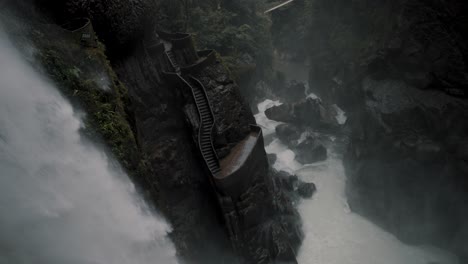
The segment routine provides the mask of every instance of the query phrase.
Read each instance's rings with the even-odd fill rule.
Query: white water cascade
[[[273,167],[277,170],[283,170],[296,175],[305,182],[314,182],[318,188],[312,199],[303,200],[298,208],[302,218],[305,237],[298,256],[299,264],[457,264],[458,262],[455,257],[435,248],[429,247],[418,247],[405,245],[391,234],[385,231],[366,219],[350,211],[345,195],[345,176],[342,161],[340,155],[334,152],[334,138],[329,139],[332,143],[328,146],[329,156],[326,161],[313,164],[303,165],[295,160],[295,153],[291,150],[278,139],[274,137],[273,141],[265,147],[267,153],[277,154],[277,159]],[[274,128],[280,123],[268,119],[263,112],[267,108],[281,103],[278,101],[266,100],[258,105],[259,113],[255,116],[258,124],[263,128],[266,135],[274,135]]]
[[[149,209],[135,191],[134,186],[125,174],[108,155],[80,135],[79,130],[83,124],[70,105],[49,82],[45,80],[27,64],[2,31],[0,26],[0,246],[0,264],[26,263],[45,264],[173,264],[177,263],[174,247],[167,237],[169,226]]]
[[[299,264],[458,264],[457,258],[441,250],[432,247],[414,246],[405,245],[394,236],[380,228],[366,219],[350,211],[345,194],[346,179],[340,153],[335,150],[340,143],[333,136],[319,135],[328,139],[328,159],[323,162],[305,165],[299,163],[295,158],[296,154],[278,139],[275,134],[275,127],[282,123],[268,119],[264,113],[266,109],[282,104],[268,99],[258,104],[259,113],[255,115],[256,121],[262,128],[265,136],[272,136],[273,140],[265,148],[267,153],[276,154],[277,158],[272,167],[278,171],[282,170],[296,175],[305,182],[314,182],[318,188],[312,199],[305,199],[300,203],[298,208],[302,218],[305,237],[298,256]],[[275,63],[275,68],[285,73],[288,79],[295,79],[307,83],[307,73],[305,65],[283,61],[276,58]],[[339,109],[337,119],[339,124],[346,122],[346,114]],[[304,96],[316,97],[312,93]]]

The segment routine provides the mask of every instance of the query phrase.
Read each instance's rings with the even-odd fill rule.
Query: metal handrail
[[[170,55],[169,57],[169,53],[173,54],[172,51],[168,50],[169,51],[165,51],[166,56],[168,59],[168,60],[173,68],[174,68],[175,72],[179,75],[181,71],[181,68],[177,66],[176,62],[173,61],[171,57]]]
[[[173,68],[174,68],[179,79],[189,87],[195,102],[200,119],[200,125],[198,133],[198,144],[204,160],[208,168],[214,177],[217,172],[212,171],[204,154],[203,154],[201,141],[202,137],[202,130],[203,132],[205,118],[203,118],[200,107],[196,102],[196,98],[193,86],[181,74],[180,67],[176,67],[176,64],[172,60],[168,53],[171,51],[165,51],[166,55]],[[216,121],[214,113],[209,99],[205,88],[201,81],[189,74],[189,78],[198,84],[201,90],[205,100],[207,102],[209,111],[213,120],[213,123],[209,129],[210,130],[209,137],[210,144],[211,150],[214,155],[216,164],[220,170],[219,158],[216,152],[213,142],[213,135],[215,127]]]
[[[189,77],[193,80],[195,81],[199,84],[207,102],[210,113],[211,114],[213,119],[213,123],[210,129],[210,140],[212,149],[218,163],[219,166],[219,159],[215,150],[213,143],[212,134],[213,136],[213,131],[215,127],[216,121],[214,113],[212,109],[212,107],[206,91],[204,86],[201,82],[201,81],[191,75]]]
[[[195,81],[196,81],[202,86],[200,86],[203,93],[208,104],[208,107],[213,119],[213,124],[211,128],[210,129],[210,145],[218,166],[219,168],[219,159],[215,150],[213,143],[212,135],[214,127],[215,127],[215,118],[209,101],[205,90],[204,87],[199,80],[193,77],[190,77]],[[203,128],[203,124],[205,120],[203,117],[199,106],[196,103],[198,113],[201,121],[200,127],[198,133],[198,142],[200,151],[206,164],[212,175],[215,175],[215,172],[211,170],[211,169],[205,156],[202,151],[202,146],[201,141]],[[184,83],[190,88],[193,98],[195,98],[195,93],[191,84],[184,78],[179,74],[176,75],[181,79],[183,83]]]

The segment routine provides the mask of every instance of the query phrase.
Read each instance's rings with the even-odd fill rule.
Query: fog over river
[[[257,105],[259,113],[255,116],[258,124],[262,127],[266,137],[273,137],[272,141],[265,146],[267,153],[277,154],[277,159],[273,167],[277,170],[283,170],[296,175],[305,182],[314,182],[317,187],[317,191],[311,199],[302,200],[299,205],[299,211],[303,220],[305,237],[298,256],[299,264],[436,264],[457,264],[458,260],[454,256],[436,248],[431,247],[406,245],[392,235],[366,219],[350,211],[345,194],[346,178],[339,149],[344,143],[342,139],[327,135],[317,135],[326,139],[328,152],[328,160],[319,163],[304,165],[295,160],[295,153],[279,140],[275,134],[275,127],[281,123],[268,119],[263,112],[273,106],[282,104],[281,102],[267,99]],[[291,67],[291,63],[282,63],[278,58],[275,62],[277,68],[285,72],[288,77],[292,75],[287,70],[292,68],[294,73],[293,78],[301,78],[298,64]],[[303,75],[301,81],[307,82],[307,78]]]

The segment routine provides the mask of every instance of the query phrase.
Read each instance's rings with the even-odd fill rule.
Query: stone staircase
[[[166,54],[168,58],[176,73],[180,75],[181,74],[181,70],[179,65],[178,64],[172,51],[172,50],[168,49],[170,50],[166,50]]]
[[[166,48],[166,54],[179,79],[189,87],[192,93],[200,118],[200,124],[198,134],[199,149],[206,164],[213,177],[217,177],[221,171],[218,157],[214,148],[212,136],[215,125],[215,120],[205,88],[199,80],[192,76],[182,76],[180,68],[170,47]]]
[[[200,125],[198,138],[200,150],[205,161],[210,171],[215,178],[220,173],[220,169],[219,160],[213,145],[213,141],[212,136],[215,123],[214,115],[211,108],[205,89],[202,83],[194,77],[190,76],[188,83],[192,91],[193,97],[195,101],[199,114],[200,118]]]

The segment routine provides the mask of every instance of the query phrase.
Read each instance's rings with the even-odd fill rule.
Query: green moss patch
[[[82,132],[92,139],[101,139],[127,172],[141,184],[150,171],[144,156],[139,149],[135,135],[130,124],[132,119],[129,109],[130,104],[126,88],[118,79],[107,59],[104,46],[100,43],[98,48],[85,48],[76,43],[65,34],[59,38],[50,38],[43,32],[35,32],[33,38],[38,49],[36,56],[37,60],[62,93],[71,100],[73,104],[87,113],[84,120],[85,126]],[[59,33],[60,28],[56,28]]]

